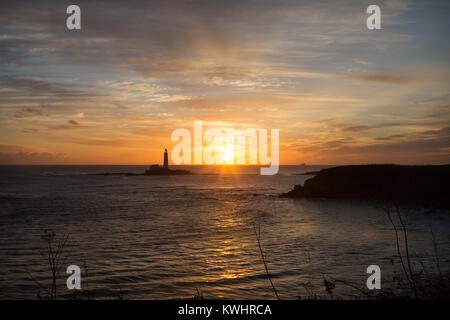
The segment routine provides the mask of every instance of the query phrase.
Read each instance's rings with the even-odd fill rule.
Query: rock
[[[432,166],[373,165],[372,165],[357,165],[353,166],[343,166],[330,168],[319,171],[316,176],[305,181],[304,186],[297,185],[290,191],[279,196],[293,198],[328,198],[383,201],[404,204],[416,205],[433,208],[450,209],[450,165]]]

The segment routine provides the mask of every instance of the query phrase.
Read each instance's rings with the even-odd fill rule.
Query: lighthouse
[[[164,154],[164,158],[163,167],[164,169],[168,169],[168,154],[167,149],[165,149]]]
[[[160,165],[156,164],[152,165],[146,170],[144,174],[147,175],[187,175],[192,174],[187,170],[173,170],[169,169],[168,160],[168,153],[166,148],[164,151],[164,157],[163,166],[161,167]]]

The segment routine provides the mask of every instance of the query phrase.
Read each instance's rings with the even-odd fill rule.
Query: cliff
[[[433,208],[450,209],[450,165],[434,166],[411,166],[389,165],[357,165],[353,166],[343,166],[330,168],[319,171],[316,176],[305,181],[304,186],[295,185],[293,189],[280,197],[299,198],[328,198],[383,201],[401,204],[409,204]]]

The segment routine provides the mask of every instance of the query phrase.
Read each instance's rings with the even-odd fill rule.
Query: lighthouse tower
[[[164,169],[168,169],[168,156],[167,149],[165,149],[164,154],[164,162],[163,167]]]

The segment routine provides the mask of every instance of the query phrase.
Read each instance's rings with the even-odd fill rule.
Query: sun
[[[223,153],[222,160],[227,163],[230,163],[232,159],[233,160],[234,157],[234,153],[232,149],[228,147],[229,148],[225,148]]]

